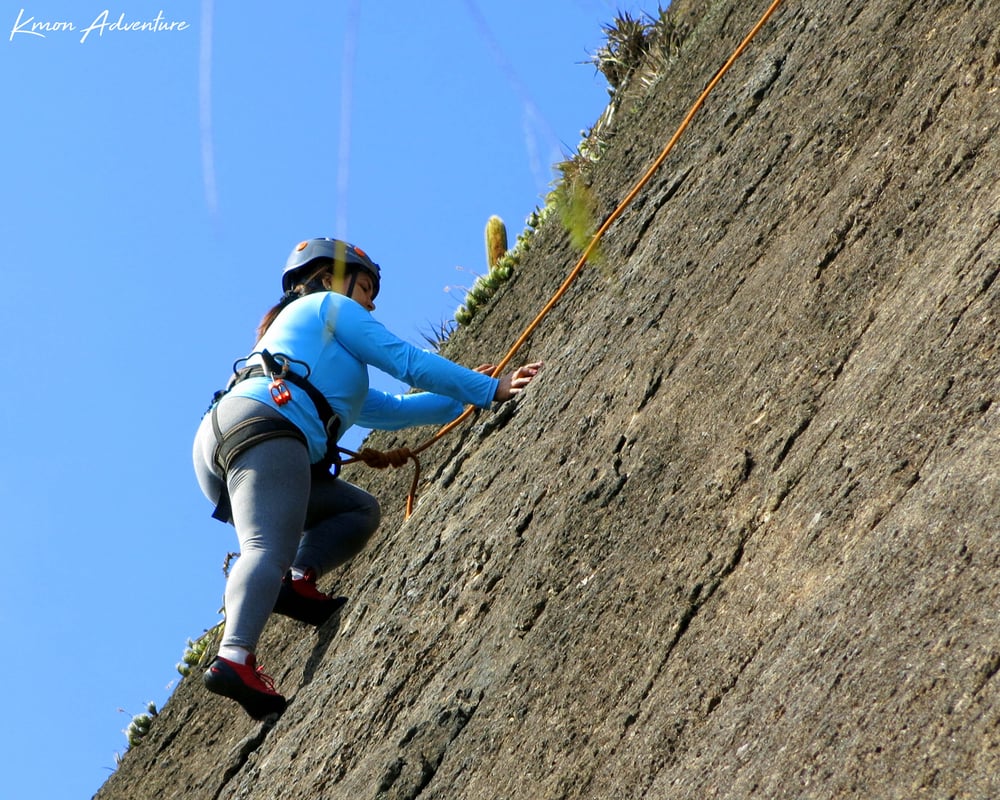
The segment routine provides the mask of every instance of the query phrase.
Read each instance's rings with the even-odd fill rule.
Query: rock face
[[[518,400],[475,419],[424,452],[420,503],[409,521],[401,513],[411,473],[348,467],[344,475],[380,496],[386,519],[370,545],[345,571],[322,582],[351,598],[341,617],[315,632],[287,619],[272,618],[258,652],[291,704],[274,727],[251,722],[237,706],[205,692],[198,672],[180,684],[149,732],[97,795],[102,800],[154,798],[904,798],[1000,798],[1000,281],[1000,0],[787,0],[708,100],[674,153],[603,240],[603,262],[589,266],[521,351],[517,361],[545,359],[545,371]],[[632,86],[590,178],[600,218],[606,217],[657,155],[692,103],[766,5],[722,0],[675,0],[675,12],[692,26],[675,64],[651,87]],[[446,355],[469,365],[500,358],[577,260],[566,235],[554,221],[540,228],[512,281],[447,346]],[[424,441],[427,430],[370,441],[382,450]]]

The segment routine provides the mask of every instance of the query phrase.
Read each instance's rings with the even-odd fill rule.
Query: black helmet
[[[363,250],[349,243],[331,238],[316,238],[301,242],[295,247],[287,260],[282,276],[282,289],[287,292],[292,288],[308,266],[318,259],[327,259],[334,262],[339,260],[346,265],[347,270],[358,269],[364,270],[371,278],[373,282],[372,300],[378,294],[380,286],[380,268]]]

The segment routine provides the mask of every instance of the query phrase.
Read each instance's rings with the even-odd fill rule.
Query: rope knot
[[[372,468],[383,469],[390,466],[396,468],[402,467],[411,459],[419,465],[415,454],[409,448],[404,447],[393,450],[387,451],[381,451],[370,448],[363,448],[358,454],[357,458]]]
[[[406,519],[411,516],[415,504],[421,469],[419,460],[415,452],[406,447],[388,451],[381,451],[371,448],[363,448],[358,454],[340,447],[340,452],[348,454],[352,458],[342,463],[352,463],[356,461],[360,461],[376,469],[383,469],[390,466],[397,468],[404,466],[408,461],[412,460],[414,464],[414,473],[406,505]],[[416,451],[420,453],[420,448]]]

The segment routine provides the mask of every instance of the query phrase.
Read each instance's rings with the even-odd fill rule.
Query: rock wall
[[[411,473],[348,468],[345,475],[381,497],[387,517],[367,551],[324,583],[351,598],[341,617],[317,632],[275,617],[261,642],[260,657],[292,702],[274,727],[251,722],[237,706],[206,693],[197,674],[181,683],[142,743],[130,751],[97,798],[674,798],[1000,797],[1000,438],[1000,284],[1000,32],[1000,1],[787,0],[711,97],[662,169],[604,239],[603,251],[529,341],[518,360],[545,359],[545,371],[517,401],[477,418],[425,452],[420,503],[409,521],[401,513]],[[603,218],[659,153],[691,104],[765,7],[731,0],[675,0],[675,12],[692,26],[676,62],[652,87],[633,86],[619,108],[590,185]],[[518,272],[489,307],[449,341],[447,355],[470,365],[500,358],[577,260],[557,223],[539,229]],[[431,430],[370,441],[383,449],[422,442]]]

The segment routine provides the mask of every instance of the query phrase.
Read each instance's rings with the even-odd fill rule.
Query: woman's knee
[[[381,519],[381,509],[378,499],[372,495],[368,494],[366,500],[364,507],[364,516],[368,523],[368,535],[370,536],[379,526]]]

